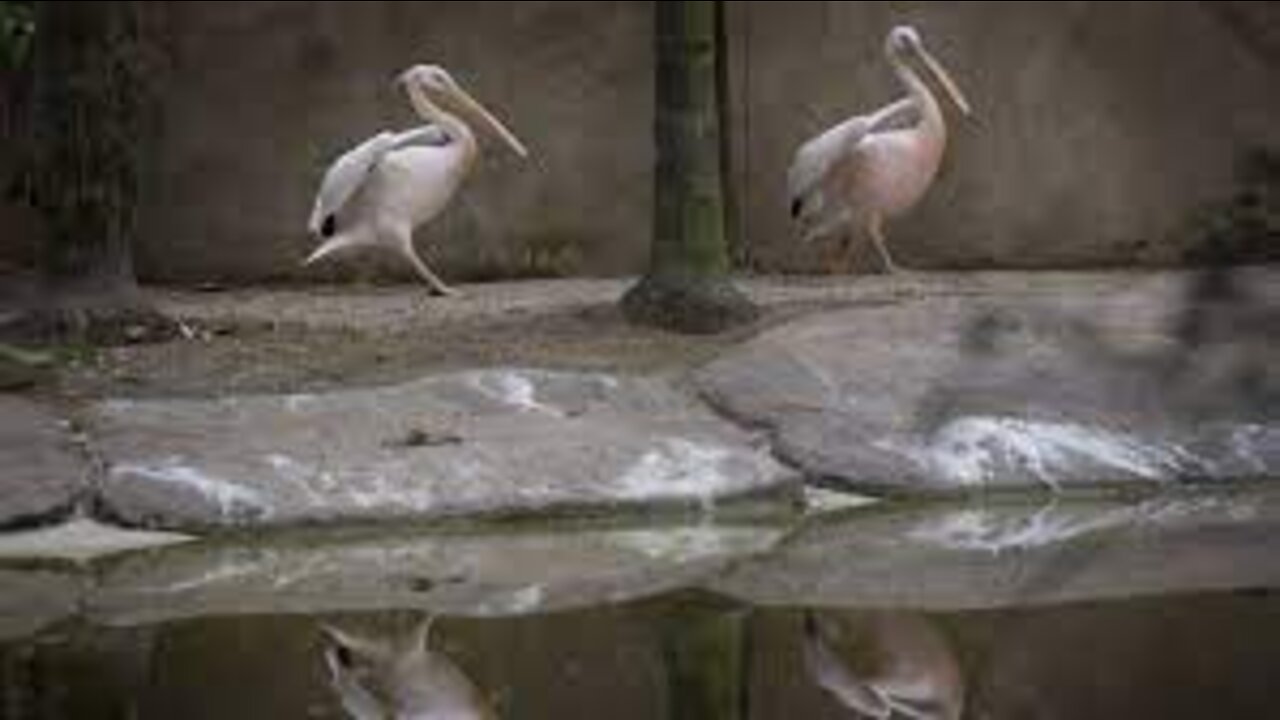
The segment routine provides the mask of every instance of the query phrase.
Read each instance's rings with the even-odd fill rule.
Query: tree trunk
[[[34,161],[29,195],[46,222],[42,267],[44,286],[39,307],[25,323],[29,334],[107,344],[170,336],[173,328],[146,301],[137,287],[132,264],[132,243],[137,225],[137,210],[148,163],[147,151],[158,131],[158,108],[155,92],[162,67],[143,20],[160,3],[130,2],[38,2],[35,46]]]
[[[749,677],[751,662],[750,611],[716,599],[703,596],[690,596],[664,618],[661,637],[666,680],[667,720],[747,720],[750,716]]]
[[[621,299],[622,310],[631,321],[689,333],[714,333],[756,318],[756,308],[731,284],[726,236],[717,62],[717,2],[706,0],[655,1],[656,116],[654,133],[657,157],[653,235],[649,273]]]

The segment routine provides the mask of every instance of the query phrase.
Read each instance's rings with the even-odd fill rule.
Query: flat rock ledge
[[[88,486],[89,466],[81,451],[77,448],[75,436],[68,424],[48,408],[20,396],[0,393],[0,530],[54,520],[67,514]]]
[[[795,495],[798,477],[774,460],[764,439],[722,420],[695,398],[661,379],[495,368],[436,376],[397,386],[348,390],[320,395],[247,396],[216,399],[114,400],[97,404],[86,418],[106,471],[98,489],[100,509],[111,519],[128,525],[199,531],[232,528],[347,522],[531,516],[660,508],[712,509],[730,501]]]
[[[694,382],[710,404],[747,425],[771,431],[777,455],[812,478],[840,488],[889,495],[936,495],[1033,488],[1056,491],[1088,486],[1121,487],[1235,483],[1280,477],[1280,271],[1253,269],[1224,274],[1132,276],[1130,283],[1062,282],[1053,292],[920,293],[906,301],[823,313],[770,331],[698,371]]]

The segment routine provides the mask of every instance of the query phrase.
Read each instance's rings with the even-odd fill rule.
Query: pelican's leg
[[[869,218],[867,228],[868,232],[884,263],[886,270],[891,274],[897,274],[901,272],[901,268],[894,263],[887,249],[886,243],[883,232],[883,224],[882,217],[878,214],[872,213]]]
[[[842,209],[824,219],[814,220],[812,226],[805,232],[803,240],[806,244],[817,240],[833,243],[831,248],[827,253],[827,257],[823,260],[830,275],[841,271],[847,273],[849,269],[847,244],[851,241],[847,230],[852,219],[850,212],[846,209]],[[842,232],[836,234],[837,229]]]
[[[458,295],[457,291],[445,284],[426,264],[417,253],[412,241],[412,235],[410,231],[403,231],[397,232],[397,241],[396,246],[400,248],[402,253],[420,277],[428,284],[435,295],[446,296]]]
[[[827,275],[835,275],[847,272],[847,266],[845,262],[845,254],[844,249],[847,243],[847,235],[842,234],[829,237],[829,248],[826,253],[826,258],[825,263]]]

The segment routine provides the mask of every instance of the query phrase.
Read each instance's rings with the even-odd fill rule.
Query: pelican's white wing
[[[798,204],[814,191],[846,148],[853,147],[866,135],[869,125],[865,116],[857,116],[831,128],[805,143],[798,149],[788,170],[787,181],[788,194],[792,201],[791,216],[796,217],[800,211]]]
[[[442,147],[453,141],[442,127],[435,125],[428,125],[399,133],[394,136],[392,149],[399,149],[411,146],[419,146]]]
[[[414,145],[438,146],[447,144],[450,139],[443,129],[433,124],[400,133],[383,132],[365,141],[338,158],[326,172],[314,203],[308,227],[313,234],[319,234],[325,218],[338,212],[355,194],[367,179],[372,171],[387,153],[399,148]]]
[[[822,187],[837,162],[847,157],[868,134],[879,131],[914,114],[917,106],[912,98],[904,98],[872,114],[856,116],[831,128],[805,143],[798,149],[788,170],[787,181],[792,217],[827,214],[827,200]]]

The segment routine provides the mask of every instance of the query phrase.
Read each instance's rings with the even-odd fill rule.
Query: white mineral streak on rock
[[[543,413],[562,418],[565,414],[561,409],[538,402],[535,381],[527,374],[516,371],[500,371],[498,372],[479,372],[471,374],[470,379],[473,386],[488,396],[522,411]]]
[[[1194,522],[1197,515],[1208,517],[1222,516],[1231,518],[1257,511],[1252,502],[1234,498],[1207,497],[1203,498],[1158,498],[1135,505],[1085,511],[1060,508],[1055,501],[1028,514],[999,508],[972,508],[949,513],[941,519],[914,528],[906,535],[911,541],[954,550],[992,552],[1031,549],[1066,542],[1083,535],[1128,526],[1155,526]]]
[[[727,470],[728,461],[732,459],[732,453],[724,447],[697,443],[681,438],[667,438],[658,442],[656,447],[648,450],[634,463],[624,471],[618,482],[620,494],[629,499],[656,499],[676,497],[691,497],[700,499],[705,507],[710,503],[715,493],[732,489],[735,485],[734,478]]]
[[[225,516],[230,515],[238,508],[246,508],[270,515],[271,507],[264,497],[255,490],[241,486],[233,482],[209,475],[199,468],[186,464],[181,457],[169,457],[154,463],[128,463],[115,466],[111,471],[112,477],[132,475],[139,478],[188,489],[210,500],[217,505],[221,514]]]
[[[1152,480],[1168,479],[1192,459],[1180,448],[1145,442],[1124,434],[1074,423],[1045,422],[1015,418],[974,416],[958,418],[945,424],[926,440],[897,450],[904,451],[927,470],[962,485],[976,485],[992,481],[1000,474],[1023,468],[1047,485],[1057,488],[1059,476],[1074,465],[1086,463]],[[880,441],[879,447],[894,447],[890,442]]]
[[[542,606],[544,598],[544,591],[541,585],[533,584],[514,591],[509,594],[489,599],[481,604],[477,609],[479,615],[517,615],[526,614],[537,610]]]

